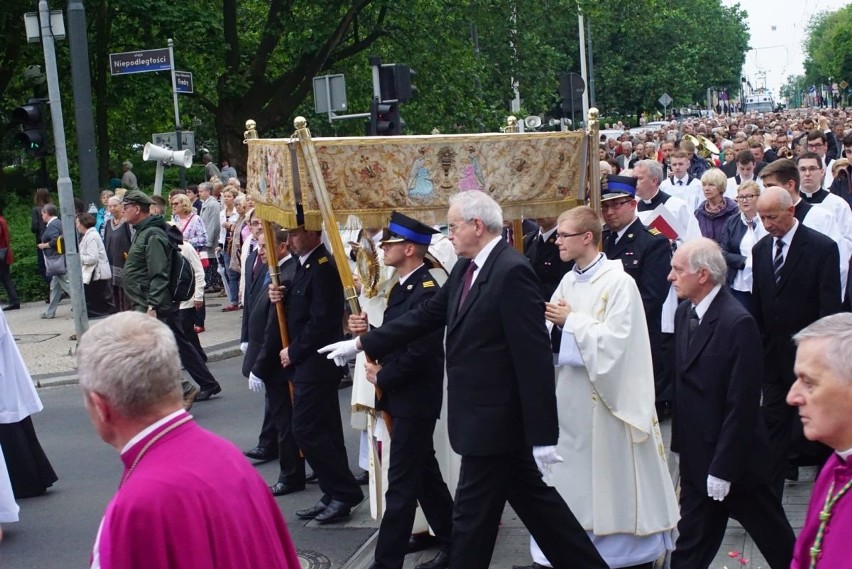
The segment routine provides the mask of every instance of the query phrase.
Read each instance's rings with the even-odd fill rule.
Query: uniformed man
[[[669,240],[655,229],[647,229],[641,222],[636,213],[637,204],[635,200],[636,178],[622,176],[607,176],[607,189],[602,192],[601,203],[601,212],[608,229],[603,234],[603,251],[609,259],[620,259],[626,271],[636,282],[642,297],[651,346],[657,396],[658,410],[663,412],[670,397],[667,393],[670,366],[665,364],[666,357],[662,349],[661,317],[663,304],[667,298],[669,287],[667,276],[670,269],[671,251]]]
[[[433,560],[419,565],[416,569],[442,569],[448,565],[452,520],[452,498],[440,472],[433,444],[433,434],[442,404],[444,367],[443,330],[435,330],[418,341],[407,345],[376,362],[366,364],[367,380],[381,389],[382,395],[376,402],[377,410],[390,414],[392,421],[388,486],[385,496],[386,507],[381,523],[372,569],[395,569],[402,567],[418,500],[442,550]],[[438,291],[438,285],[430,272],[431,264],[424,261],[432,236],[437,230],[395,211],[381,241],[385,265],[396,269],[398,281],[390,290],[383,321],[387,323],[422,304]],[[355,333],[367,331],[367,320],[362,316],[350,316],[349,327]]]
[[[540,282],[542,295],[545,301],[549,301],[565,273],[573,267],[574,261],[565,262],[560,259],[559,250],[556,241],[557,217],[536,218],[538,229],[527,233],[524,238],[524,254],[529,260]]]

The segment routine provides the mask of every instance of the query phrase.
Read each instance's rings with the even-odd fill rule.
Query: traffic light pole
[[[182,128],[180,120],[176,76],[176,67],[173,48],[174,44],[173,39],[169,38],[167,42],[171,64],[171,77],[172,85],[176,135],[176,143],[178,152],[182,150]],[[180,187],[186,189],[186,183],[185,168],[179,168]]]
[[[49,98],[53,129],[58,176],[57,186],[59,199],[67,271],[70,287],[70,296],[72,305],[76,336],[78,342],[88,327],[88,321],[84,298],[82,272],[77,245],[75,221],[76,217],[72,184],[69,171],[55,51],[55,43],[50,21],[50,14],[47,0],[40,0],[38,6]]]
[[[77,138],[80,190],[82,198],[87,207],[93,203],[99,208],[98,167],[96,154],[92,96],[91,89],[88,48],[86,29],[85,9],[81,0],[69,0],[67,7],[69,45],[71,52],[71,67],[74,102],[75,123]]]

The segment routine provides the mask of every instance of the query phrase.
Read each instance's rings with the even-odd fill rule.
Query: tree
[[[852,59],[849,54],[852,53],[852,4],[847,6],[834,12],[823,12],[814,16],[809,24],[807,32],[808,36],[804,43],[806,55],[804,66],[806,71],[806,80],[812,84],[822,84],[829,83],[830,77],[833,81],[852,80]]]

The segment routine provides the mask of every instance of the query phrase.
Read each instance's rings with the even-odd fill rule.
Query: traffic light
[[[410,83],[416,72],[406,65],[400,64],[383,64],[380,69],[380,89],[382,101],[395,100],[401,103],[407,102],[415,96],[417,92],[417,88]]]
[[[30,100],[28,103],[17,108],[12,113],[12,121],[22,125],[22,130],[14,138],[15,143],[33,157],[43,157],[49,153],[46,147],[47,139],[44,124],[44,102],[39,100]]]
[[[399,104],[395,102],[381,102],[377,99],[373,99],[371,104],[370,121],[368,128],[368,136],[389,136],[401,134],[402,121],[399,111]]]

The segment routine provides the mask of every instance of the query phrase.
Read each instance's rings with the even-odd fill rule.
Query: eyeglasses
[[[821,168],[816,166],[803,166],[798,168],[799,172],[806,173],[812,172],[816,172],[821,170]]]
[[[555,234],[557,239],[566,239],[575,236],[585,235],[589,231],[584,231],[586,232],[570,233],[564,233],[558,232]]]
[[[616,209],[620,208],[623,205],[634,200],[630,200],[610,201],[608,200],[601,203],[601,210]]]
[[[758,195],[752,194],[745,194],[743,195],[738,195],[736,199],[739,201],[748,201],[754,199],[758,197]]]
[[[808,150],[813,149],[824,147],[826,145],[825,144],[821,142],[819,143],[808,143],[807,146]]]
[[[174,201],[176,202],[171,202],[172,207],[173,206],[177,206],[181,205],[181,202],[179,201]]]
[[[465,225],[465,224],[474,222],[475,220],[474,219],[470,219],[456,224],[448,224],[447,229],[448,229],[448,233],[455,234],[461,226]]]

